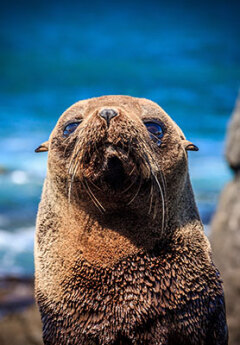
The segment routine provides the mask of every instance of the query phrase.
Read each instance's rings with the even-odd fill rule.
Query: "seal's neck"
[[[200,221],[189,179],[187,179],[184,187],[178,199],[168,199],[168,208],[167,221],[164,229],[161,229],[162,224],[159,218],[145,217],[141,214],[126,208],[114,213],[101,214],[92,208],[85,208],[73,203],[69,203],[66,197],[59,197],[59,193],[54,193],[55,186],[49,181],[45,181],[48,185],[46,192],[51,189],[51,198],[45,197],[52,202],[49,207],[59,219],[58,223],[61,241],[63,242],[63,249],[67,258],[70,247],[73,256],[77,262],[80,257],[95,265],[102,266],[109,266],[123,258],[143,250],[148,251],[153,249],[157,243],[163,243],[169,240],[176,229],[183,227],[187,224],[196,221]],[[54,201],[53,194],[54,194],[58,202]]]
[[[182,185],[182,189],[178,193],[174,193],[174,196],[169,195],[168,200],[168,228],[173,230],[173,232],[175,228],[183,227],[188,224],[194,222],[198,222],[201,224],[200,216],[198,211],[193,192],[192,187],[188,173],[185,180],[185,181]]]

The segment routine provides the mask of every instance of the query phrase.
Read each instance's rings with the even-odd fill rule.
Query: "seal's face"
[[[151,101],[124,96],[105,96],[98,98],[78,102],[66,111],[60,118],[50,137],[49,146],[49,163],[48,168],[49,176],[58,181],[58,187],[69,200],[83,205],[90,202],[102,212],[123,207],[141,208],[144,213],[152,214],[154,218],[160,206],[163,212],[166,201],[166,189],[179,188],[175,185],[173,176],[179,174],[183,180],[187,172],[186,155],[185,150],[196,148],[186,141],[181,131],[168,115],[156,104]],[[171,186],[166,182],[171,179]]]

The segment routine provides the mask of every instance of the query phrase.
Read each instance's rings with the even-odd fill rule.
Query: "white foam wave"
[[[33,271],[33,252],[34,232],[35,228],[33,227],[19,229],[13,232],[11,232],[4,230],[0,230],[0,275],[19,274],[31,274]]]
[[[24,184],[28,182],[28,178],[27,174],[23,171],[20,170],[16,170],[11,173],[11,179],[13,183],[18,184]]]

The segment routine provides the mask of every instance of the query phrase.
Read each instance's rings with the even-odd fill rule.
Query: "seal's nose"
[[[105,119],[109,127],[110,120],[114,117],[118,115],[118,113],[113,109],[104,109],[100,111],[99,114],[99,115]]]

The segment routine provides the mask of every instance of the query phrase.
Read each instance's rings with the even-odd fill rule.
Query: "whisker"
[[[72,186],[72,185],[74,181],[76,172],[79,166],[79,162],[77,162],[74,169],[73,173],[70,180],[70,184],[68,192],[68,202],[71,203]]]
[[[129,174],[130,177],[136,168],[135,164],[134,166],[130,173]]]
[[[92,201],[97,208],[98,208],[101,213],[102,213],[102,211],[99,207],[95,200],[94,200],[92,195],[89,191],[89,190],[85,184],[83,181],[83,183],[84,189],[89,196]]]
[[[156,219],[157,214],[158,202],[157,197],[154,205],[153,214],[153,220]],[[161,228],[161,232],[162,234],[162,230]]]
[[[73,150],[71,160],[69,166],[69,173],[71,173],[71,170],[72,164],[77,157],[78,157],[80,152],[81,152],[83,145],[83,141],[82,137],[78,137],[78,139],[75,144],[75,146]],[[82,131],[88,126],[85,126],[81,128],[81,132]],[[82,132],[78,133],[81,134],[81,133]]]
[[[96,202],[94,202],[95,204],[101,212],[105,212],[106,211],[102,204],[101,204],[92,191],[88,184],[86,180],[84,178],[84,182],[87,188],[87,189],[92,197],[92,200]]]
[[[73,150],[74,152],[75,148],[77,145],[82,139],[83,138],[79,137],[79,133],[80,135],[82,131],[84,131],[82,130],[88,126],[84,126],[79,129],[78,137],[74,145],[74,150]],[[72,143],[72,140],[65,148],[64,152],[64,156],[66,155],[66,151]],[[67,142],[69,139],[67,136],[63,141],[63,143]]]
[[[150,197],[150,202],[148,214],[150,215],[151,213],[152,208],[153,196],[153,182],[151,177],[151,182]]]
[[[158,180],[155,174],[153,174],[153,178],[154,177],[156,184],[157,182],[158,189],[160,192],[162,204],[162,224],[161,235],[164,229],[165,221],[165,200],[162,189],[161,185]]]
[[[136,192],[132,199],[127,203],[128,206],[134,201],[138,194],[142,185],[142,176],[140,176],[140,182]]]
[[[136,180],[137,182],[138,176],[120,193],[122,194],[126,193],[133,185],[134,183],[135,185]]]
[[[74,174],[75,171],[76,173],[76,166],[77,166],[79,167],[82,162],[82,158],[81,160],[76,159],[79,157],[76,157],[71,164],[69,168],[68,174],[70,175]]]
[[[97,189],[101,191],[103,190],[92,181],[90,179],[89,182],[90,183]]]
[[[101,213],[103,213],[101,209],[93,198],[92,194],[90,192],[86,186],[85,183],[83,183],[84,189],[89,196],[92,201],[97,208]]]
[[[76,151],[73,151],[73,155],[70,162],[68,172],[70,175],[73,169],[75,168],[72,166],[76,163],[74,163],[76,159],[76,158],[80,156],[79,153],[80,153],[82,149],[81,146],[80,146],[77,151],[78,152],[74,153]]]
[[[164,175],[160,169],[159,171],[160,175],[163,189],[164,196],[166,193],[166,180]]]

